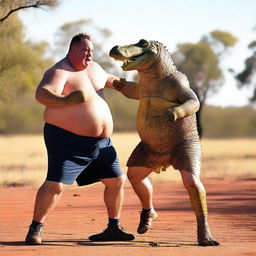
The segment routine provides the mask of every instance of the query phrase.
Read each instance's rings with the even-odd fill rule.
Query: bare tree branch
[[[33,8],[39,8],[43,6],[45,6],[54,7],[58,5],[58,0],[36,0],[38,1],[32,0],[28,0],[30,1],[26,1],[21,5],[19,5],[13,8],[10,8],[9,12],[5,15],[3,16],[5,17],[0,18],[0,23],[1,23],[5,20],[13,13],[18,11],[22,9]],[[5,3],[5,1],[1,1],[0,4],[1,5]]]

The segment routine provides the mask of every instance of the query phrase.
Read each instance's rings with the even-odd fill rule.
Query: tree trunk
[[[200,140],[201,139],[203,134],[203,130],[201,118],[202,116],[202,112],[205,102],[206,94],[205,92],[203,96],[202,94],[200,98],[200,95],[196,89],[197,88],[192,87],[192,88],[196,94],[200,103],[200,107],[198,111],[197,110],[196,115],[197,127]]]
[[[196,114],[197,122],[197,126],[198,132],[200,139],[202,138],[203,130],[201,118],[202,116],[201,117],[203,106],[202,102],[201,105],[199,109]]]

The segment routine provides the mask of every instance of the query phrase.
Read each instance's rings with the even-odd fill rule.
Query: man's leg
[[[103,179],[101,180],[104,185],[105,185],[104,196],[104,201],[107,209],[108,215],[109,218],[114,219],[118,219],[120,218],[121,210],[123,202],[124,194],[124,187],[125,181],[126,179],[124,175],[123,175],[116,178],[111,178]]]
[[[55,182],[46,180],[39,189],[37,193],[35,202],[33,220],[32,225],[31,223],[30,228],[25,240],[27,244],[41,244],[41,234],[44,222],[49,213],[54,209],[62,194],[64,190],[65,186],[63,183]]]
[[[137,231],[139,234],[143,234],[149,230],[151,226],[153,221],[157,218],[157,214],[153,207],[153,187],[151,183],[147,177],[152,171],[151,169],[143,167],[129,167],[128,170],[127,174],[128,178],[132,185],[132,186],[140,201],[142,206],[142,209],[140,217],[140,222]]]
[[[107,178],[100,181],[105,185],[104,196],[104,201],[107,209],[109,221],[108,228],[104,231],[102,233],[90,236],[89,239],[93,241],[126,241],[135,239],[134,235],[124,232],[120,227],[120,217],[122,205],[123,204],[124,192],[125,177],[126,176],[122,175],[116,178]]]
[[[183,183],[188,192],[190,198],[191,204],[196,216],[197,222],[197,236],[199,245],[206,246],[214,246],[219,245],[219,243],[213,240],[211,234],[207,218],[208,212],[207,207],[206,196],[206,192],[204,187],[199,177],[189,172],[185,171],[180,171],[182,177]]]

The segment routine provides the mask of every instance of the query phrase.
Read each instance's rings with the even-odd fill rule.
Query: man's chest
[[[65,84],[63,93],[66,94],[67,94],[73,91],[80,90],[85,91],[89,91],[94,90],[92,91],[97,91],[105,87],[105,81],[103,78],[95,76],[89,76],[85,73],[80,73],[82,74],[78,74],[70,76]]]

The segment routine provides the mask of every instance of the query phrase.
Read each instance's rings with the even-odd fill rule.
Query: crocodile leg
[[[198,244],[202,246],[214,246],[219,245],[218,241],[213,241],[209,226],[207,218],[208,212],[207,208],[206,193],[204,187],[199,178],[189,172],[181,171],[184,185],[186,188],[188,192],[190,199],[191,205],[195,213],[197,221],[197,234]]]

